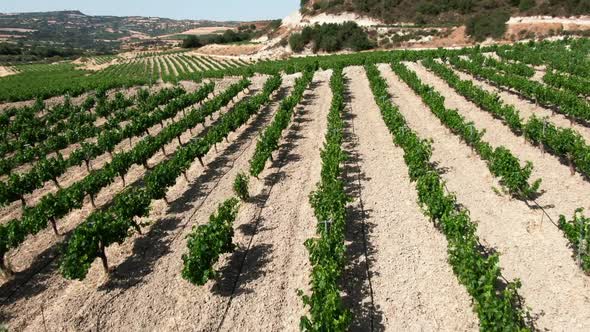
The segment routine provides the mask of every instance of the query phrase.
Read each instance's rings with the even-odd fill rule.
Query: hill
[[[156,37],[180,33],[193,29],[215,27],[236,27],[240,22],[219,22],[204,20],[176,20],[167,18],[134,16],[127,17],[105,16],[95,16],[87,15],[79,11],[58,11],[56,12],[45,12],[0,14],[0,62],[23,62],[55,57],[71,58],[84,54],[104,54],[115,53],[129,44],[138,43],[157,43]]]
[[[531,16],[538,15],[561,16],[570,16],[585,15],[590,13],[590,2],[585,0],[447,0],[443,1],[437,0],[301,0],[301,12],[305,15],[316,15],[322,13],[332,13],[351,12],[377,19],[387,23],[407,22],[427,24],[455,23],[465,23],[471,16],[483,15],[500,11],[505,13],[509,16]]]

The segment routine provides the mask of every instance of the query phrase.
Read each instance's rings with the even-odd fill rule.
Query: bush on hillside
[[[500,10],[489,13],[475,15],[469,19],[466,25],[466,32],[470,37],[476,41],[482,41],[489,37],[496,39],[501,38],[505,33],[507,28],[506,24],[510,16],[509,13]]]
[[[213,34],[200,36],[190,35],[184,38],[182,46],[184,48],[196,48],[211,44],[227,44],[247,41],[255,36],[256,26],[254,25],[244,25],[236,31],[232,30],[227,30],[222,34]]]
[[[297,53],[302,52],[305,46],[305,43],[303,37],[301,33],[294,33],[290,36],[289,40],[289,44],[292,50]]]
[[[360,51],[372,48],[373,44],[370,41],[366,32],[354,22],[346,22],[343,24],[318,24],[304,28],[301,34],[297,33],[292,35],[290,41],[291,47],[294,52],[300,52],[306,45],[311,44],[314,52],[322,51],[329,52],[336,52],[345,49],[350,49],[354,51]]]
[[[183,48],[197,48],[202,46],[202,44],[197,36],[193,35],[190,35],[184,39],[182,45]]]
[[[535,0],[520,0],[519,6],[519,10],[522,12],[528,11],[529,10],[536,6]]]
[[[339,0],[318,0],[313,2],[314,6],[309,5],[311,1],[303,0],[302,2],[304,13],[317,14],[321,12],[333,13],[351,11],[356,13],[383,20],[387,23],[393,23],[404,21],[428,23],[464,23],[471,17],[475,15],[486,15],[498,10],[502,10],[517,15],[525,11],[527,15],[549,14],[563,16],[590,14],[590,0],[465,0],[349,0],[345,1]]]

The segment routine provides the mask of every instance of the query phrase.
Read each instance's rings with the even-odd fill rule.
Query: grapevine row
[[[313,69],[304,72],[302,77],[297,79],[295,85],[293,93],[287,98],[282,101],[272,123],[268,126],[258,140],[254,156],[250,161],[250,174],[256,178],[261,173],[265,166],[266,161],[272,157],[272,152],[278,148],[282,132],[288,127],[294,113],[294,108],[300,101],[305,91],[312,80],[314,73]]]
[[[497,85],[507,87],[515,90],[542,105],[550,107],[557,106],[559,112],[576,120],[586,122],[590,121],[590,104],[586,101],[579,98],[576,94],[548,87],[541,83],[529,80],[520,76],[507,74],[498,74],[495,69],[489,68],[481,68],[478,64],[456,58],[450,58],[450,62],[457,68],[469,72],[469,73],[485,79]]]
[[[210,115],[229,102],[246,86],[250,83],[246,79],[232,86],[226,91],[209,101],[203,104],[199,110],[193,110],[181,120],[164,128],[156,137],[148,136],[138,143],[132,150],[114,155],[110,163],[98,170],[94,170],[82,180],[73,184],[67,188],[61,189],[55,194],[49,194],[43,197],[40,203],[34,207],[25,209],[21,220],[12,220],[5,224],[0,225],[0,268],[6,270],[4,262],[4,255],[9,249],[18,247],[28,236],[35,234],[47,227],[47,223],[51,222],[56,232],[55,221],[65,216],[72,210],[81,208],[85,197],[89,196],[93,205],[95,195],[104,187],[112,183],[117,175],[123,178],[133,164],[142,165],[147,168],[147,162],[156,152],[173,139],[180,136],[183,132],[205,121],[205,117]],[[182,109],[189,105],[180,104],[176,110]]]
[[[162,124],[165,119],[175,116],[177,112],[185,107],[203,100],[213,91],[213,84],[207,84],[197,92],[183,96],[173,101],[174,94],[165,92],[157,96],[165,98],[156,98],[151,105],[130,112],[136,116],[132,122],[123,128],[115,127],[100,134],[96,143],[82,143],[80,148],[72,152],[66,160],[59,152],[55,158],[43,158],[36,163],[31,170],[23,174],[12,174],[6,183],[0,181],[0,205],[5,205],[21,199],[23,208],[27,207],[24,196],[43,186],[45,182],[51,180],[60,188],[57,179],[72,167],[79,166],[85,161],[88,172],[90,172],[89,164],[92,159],[106,152],[112,153],[116,145],[125,139],[142,134],[149,128],[158,123]],[[164,110],[158,110],[151,112],[159,104],[171,101]]]
[[[515,45],[507,50],[496,52],[503,58],[522,62],[535,65],[545,65],[552,68],[575,75],[586,77],[590,76],[590,62],[587,57],[587,53],[583,49],[588,42],[583,39],[577,40],[550,43],[546,42],[530,43],[526,45]],[[578,50],[577,44],[581,46],[582,50]],[[565,46],[569,44],[570,48]]]
[[[462,80],[449,68],[431,59],[422,61],[424,65],[448,83],[457,92],[495,117],[500,119],[517,135],[523,135],[532,143],[540,146],[566,161],[583,175],[590,177],[590,147],[580,135],[572,129],[557,127],[546,119],[541,119],[533,115],[526,123],[522,120],[518,111],[513,106],[504,104],[497,94],[486,91],[467,80]]]
[[[152,200],[165,199],[167,189],[175,184],[178,177],[187,171],[195,159],[201,160],[215,144],[219,143],[228,135],[246,123],[252,115],[258,112],[261,106],[269,101],[270,96],[281,84],[280,76],[276,76],[266,81],[262,92],[246,101],[237,104],[233,110],[220,116],[218,123],[207,131],[204,136],[193,139],[183,146],[176,150],[173,156],[155,166],[151,172],[144,177],[145,186],[129,188],[116,195],[111,206],[107,209],[93,212],[86,221],[76,228],[71,238],[68,242],[60,266],[63,276],[69,279],[84,279],[90,266],[95,259],[100,257],[107,272],[108,267],[105,248],[115,243],[122,243],[130,234],[129,229],[141,230],[133,218],[148,216]],[[196,112],[194,117],[190,115],[176,124],[162,131],[162,138],[168,141],[205,120],[203,115]]]
[[[82,117],[82,121],[71,121],[67,124],[53,130],[53,135],[46,137],[44,142],[33,146],[24,145],[23,148],[10,158],[3,159],[0,163],[0,175],[9,174],[14,168],[31,161],[43,158],[47,155],[53,152],[59,155],[59,150],[63,149],[71,145],[93,137],[106,130],[118,128],[120,122],[126,121],[134,117],[144,114],[144,108],[151,109],[168,102],[172,99],[185,93],[183,89],[165,89],[156,94],[149,104],[142,104],[137,108],[125,109],[130,105],[131,101],[115,101],[104,106],[98,106],[96,114],[84,113],[77,114]],[[95,126],[93,122],[100,116],[105,117],[110,115],[106,123],[100,126]]]
[[[211,215],[207,224],[202,225],[193,228],[192,232],[187,237],[187,246],[188,252],[182,255],[183,264],[182,275],[183,278],[195,285],[203,285],[210,279],[214,278],[217,274],[213,267],[218,260],[221,254],[233,252],[236,246],[233,242],[234,231],[233,224],[237,216],[239,207],[239,200],[235,198],[231,198],[219,205],[217,213]]]
[[[235,247],[232,241],[234,233],[233,224],[238,212],[238,199],[230,198],[220,205],[217,213],[210,216],[209,223],[194,228],[188,237],[187,244],[188,252],[182,256],[183,262],[182,277],[195,285],[203,285],[217,274],[212,266],[217,262],[221,254],[232,252]],[[285,116],[290,112],[292,113],[294,108],[300,101],[313,76],[313,71],[309,71],[296,81],[294,89],[290,96],[282,102],[272,124],[268,126],[265,132],[274,127],[275,132],[285,120]],[[240,199],[248,199],[248,176],[239,172],[234,183],[234,190]],[[258,148],[249,162],[262,158]],[[263,161],[262,169],[265,163]],[[276,147],[278,148],[278,141]]]
[[[488,57],[478,53],[473,53],[470,57],[471,60],[481,66],[491,67],[501,71],[505,73],[530,78],[534,76],[535,70],[525,64],[517,62],[513,63],[509,63],[497,60],[491,57]]]
[[[565,216],[561,215],[559,219],[559,228],[563,231],[565,236],[571,244],[574,249],[578,262],[584,271],[590,274],[590,218],[585,217],[582,213],[583,209],[579,209],[575,211],[572,220],[567,220]]]
[[[556,72],[552,70],[548,70],[543,77],[543,81],[547,84],[553,87],[571,92],[577,95],[581,95],[586,97],[590,97],[590,79],[574,75],[569,75]]]
[[[409,128],[402,114],[391,102],[387,84],[374,65],[367,65],[366,69],[375,100],[379,107],[384,121],[393,136],[395,144],[403,149],[411,181],[416,183],[419,203],[425,213],[447,238],[449,261],[460,283],[464,285],[475,302],[474,306],[480,320],[480,331],[527,331],[523,311],[517,304],[519,298],[518,291],[520,284],[518,280],[511,282],[502,290],[497,290],[497,285],[503,282],[498,264],[499,258],[497,254],[488,255],[482,251],[479,240],[476,234],[477,226],[469,217],[469,211],[459,206],[454,195],[446,193],[444,182],[431,162],[432,148],[428,141],[421,138]]]
[[[533,169],[532,163],[527,161],[525,167],[521,167],[519,159],[512,154],[511,151],[504,147],[493,148],[489,143],[483,140],[484,131],[478,131],[472,122],[468,122],[455,110],[447,109],[444,105],[445,99],[430,86],[423,84],[414,72],[408,69],[402,63],[397,63],[391,66],[396,73],[409,86],[421,97],[424,102],[443,124],[447,126],[453,133],[457,135],[477,153],[486,162],[489,169],[492,174],[500,179],[500,183],[507,189],[510,194],[519,198],[529,198],[536,194],[540,186],[541,180],[539,179],[530,185],[528,182]]]
[[[0,134],[5,140],[2,145],[1,151],[3,155],[14,151],[25,146],[30,146],[60,132],[59,127],[64,127],[69,123],[94,121],[89,117],[91,108],[95,105],[95,99],[90,97],[80,106],[76,106],[72,105],[70,97],[66,97],[64,103],[54,107],[42,116],[38,116],[38,111],[44,109],[43,101],[36,100],[36,105],[31,108],[26,107],[22,109],[15,115],[13,119],[6,119],[7,123],[0,129]]]
[[[341,69],[335,69],[330,82],[333,98],[330,110],[328,114],[328,126],[324,144],[321,154],[322,162],[321,179],[316,190],[310,196],[310,202],[318,223],[316,231],[318,236],[305,241],[305,245],[308,251],[312,268],[310,281],[312,294],[308,295],[298,291],[304,303],[309,309],[309,314],[301,317],[300,328],[304,331],[346,331],[353,317],[344,304],[341,295],[341,279],[346,261],[345,248],[346,206],[349,199],[345,192],[344,184],[342,178],[342,165],[346,158],[346,154],[342,148],[344,129],[343,115],[345,104],[344,77]]]

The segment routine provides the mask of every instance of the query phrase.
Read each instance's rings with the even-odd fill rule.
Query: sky
[[[243,20],[276,19],[284,17],[297,10],[300,0],[157,0],[97,0],[0,0],[0,13],[27,12],[68,10],[79,10],[88,15],[142,16],[154,16],[177,19],[205,19],[225,21],[230,20]]]

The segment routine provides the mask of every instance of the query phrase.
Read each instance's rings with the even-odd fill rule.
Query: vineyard
[[[194,331],[416,331],[590,331],[590,50],[590,39],[566,39],[557,41],[471,48],[357,53],[258,62],[193,54],[185,51],[141,52],[131,57],[103,56],[87,60],[102,69],[90,72],[71,63],[18,65],[15,74],[0,79],[0,311],[0,330],[19,331],[107,330]]]

